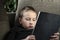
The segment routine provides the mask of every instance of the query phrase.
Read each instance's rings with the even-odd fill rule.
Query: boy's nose
[[[33,23],[33,21],[30,21],[30,25],[34,24]]]

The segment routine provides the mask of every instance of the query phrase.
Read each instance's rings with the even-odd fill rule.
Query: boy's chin
[[[28,28],[28,30],[33,29],[35,28]]]

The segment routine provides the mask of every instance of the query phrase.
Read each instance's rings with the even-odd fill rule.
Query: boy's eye
[[[35,18],[31,19],[32,18],[26,18],[27,21],[32,21],[30,20],[35,21],[37,20]]]
[[[36,19],[33,19],[33,21],[36,21]]]
[[[31,18],[26,18],[27,21],[31,20],[29,19]]]

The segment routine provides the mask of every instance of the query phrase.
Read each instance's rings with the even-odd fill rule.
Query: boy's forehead
[[[23,16],[36,16],[36,12],[32,11],[25,11],[24,13],[23,11]]]

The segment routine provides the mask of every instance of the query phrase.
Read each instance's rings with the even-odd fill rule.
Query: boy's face
[[[34,29],[36,22],[36,16],[37,18],[36,12],[35,12],[31,10],[23,12],[23,17],[21,18],[19,18],[20,25],[21,23],[23,27],[27,29]]]

